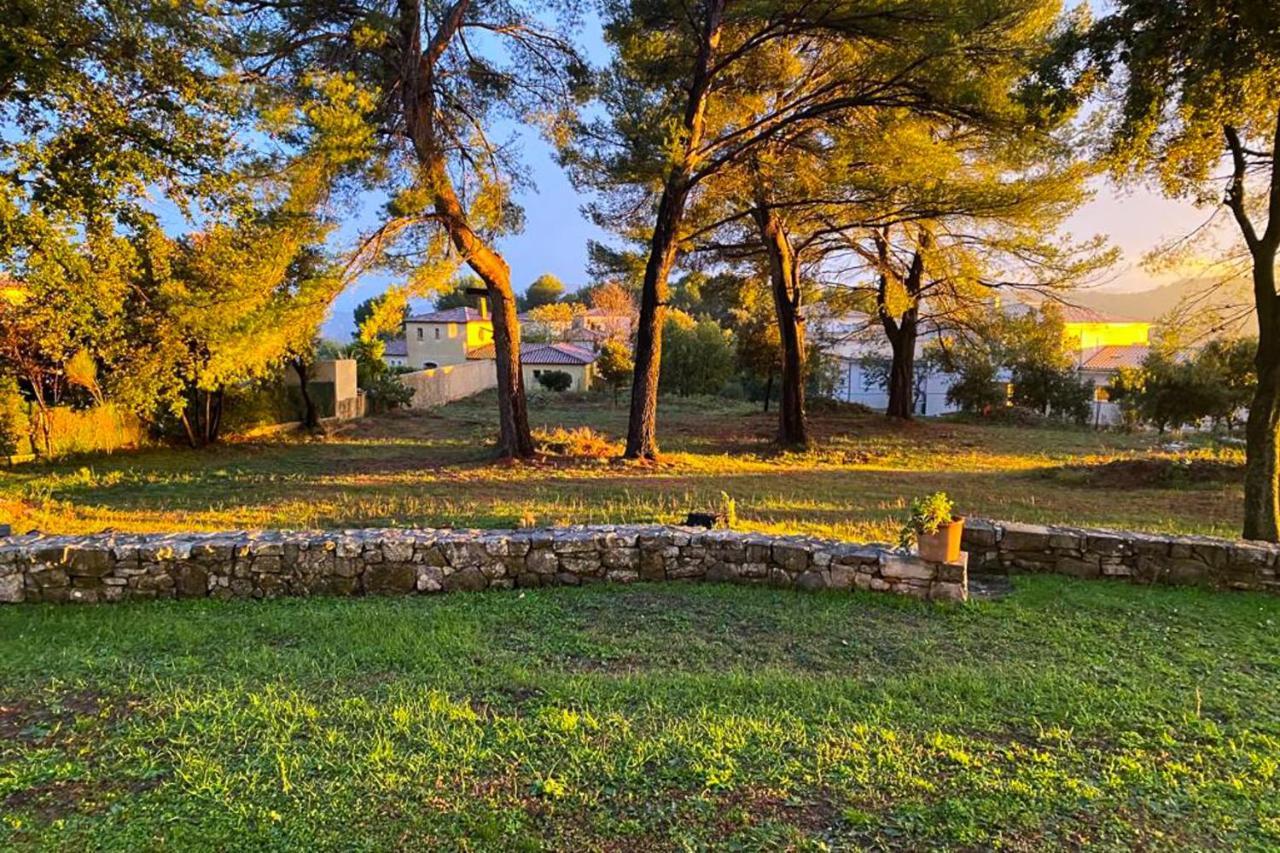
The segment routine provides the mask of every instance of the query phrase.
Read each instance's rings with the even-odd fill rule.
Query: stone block
[[[109,548],[105,546],[96,547],[88,545],[83,545],[66,549],[64,561],[68,574],[75,576],[103,577],[111,573],[114,568],[115,561]]]
[[[1047,526],[1019,523],[1005,523],[1003,527],[1000,543],[1001,550],[1007,552],[1038,552],[1048,550],[1051,532]]]
[[[21,603],[25,600],[23,578],[19,573],[0,577],[0,603]]]
[[[826,571],[805,571],[797,576],[795,583],[797,587],[802,590],[811,591],[826,589],[829,585],[829,577]]]
[[[411,593],[417,589],[418,572],[414,565],[407,562],[394,563],[385,562],[374,566],[367,567],[362,576],[365,591],[371,594],[381,594],[386,595]]]
[[[473,566],[469,566],[451,574],[444,578],[443,584],[445,591],[451,592],[456,591],[479,591],[484,589],[489,585],[489,581],[479,569]]]
[[[799,573],[805,571],[810,566],[810,555],[808,551],[801,547],[793,545],[775,544],[772,549],[772,559],[775,564],[791,573]]]
[[[1098,577],[1101,573],[1099,557],[1078,558],[1069,556],[1062,556],[1057,559],[1054,569],[1055,572],[1080,578],[1091,578]]]
[[[974,518],[966,518],[964,528],[962,532],[962,547],[974,549],[995,546],[998,540],[998,529],[994,523],[986,519]]]
[[[932,580],[936,573],[934,566],[918,558],[904,555],[884,554],[880,562],[880,574],[883,578],[891,580]]]
[[[176,594],[180,597],[204,597],[208,591],[208,571],[200,566],[191,562],[186,562],[175,567],[174,574]]]

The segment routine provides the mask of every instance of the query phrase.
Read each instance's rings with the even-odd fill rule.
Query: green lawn
[[[914,848],[1274,849],[1280,845],[1280,599],[1025,576],[1008,599],[937,607],[875,594],[799,594],[756,588],[687,585],[571,588],[406,599],[282,600],[266,603],[167,602],[83,608],[22,605],[0,610],[0,847],[87,849],[511,849]]]
[[[770,442],[776,421],[750,405],[714,400],[664,400],[660,422],[665,458],[656,466],[625,464],[609,458],[554,457],[533,465],[508,466],[492,462],[493,401],[481,398],[432,412],[391,415],[350,424],[326,440],[238,443],[202,451],[159,449],[0,470],[0,523],[52,532],[299,527],[378,526],[392,524],[483,526],[623,521],[671,521],[718,502],[722,490],[734,496],[743,525],[773,532],[803,532],[854,539],[891,539],[911,497],[941,488],[953,494],[962,512],[1004,519],[1118,526],[1139,529],[1233,535],[1238,531],[1242,498],[1238,448],[1205,448],[1197,452],[1223,476],[1202,476],[1199,468],[1153,482],[1108,474],[1107,463],[1130,459],[1151,460],[1156,438],[1074,429],[1034,429],[925,421],[896,426],[880,416],[814,413],[815,449],[808,453],[776,453]],[[599,399],[566,399],[535,405],[530,416],[539,428],[588,426],[616,443],[625,432],[625,411]]]

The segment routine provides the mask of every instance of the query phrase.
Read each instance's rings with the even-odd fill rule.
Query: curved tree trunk
[[[921,300],[924,290],[925,256],[932,240],[927,229],[921,228],[910,264],[904,275],[894,272],[892,263],[887,229],[875,232],[876,247],[879,260],[880,276],[877,294],[877,311],[891,348],[892,355],[887,384],[888,398],[886,416],[907,420],[914,417],[915,351],[918,337]],[[890,275],[900,282],[909,300],[909,307],[896,319],[892,316],[889,305],[888,288]]]
[[[686,132],[683,142],[681,160],[670,167],[660,200],[643,281],[638,322],[634,372],[625,457],[635,459],[653,459],[658,453],[656,427],[663,323],[668,295],[668,277],[675,260],[686,201],[694,179],[694,172],[705,129],[705,113],[710,90],[713,58],[719,43],[726,0],[708,0],[704,5],[705,25],[685,107],[683,126]]]
[[[807,424],[805,410],[805,355],[804,334],[800,312],[801,292],[795,254],[784,225],[777,213],[765,203],[762,191],[752,212],[769,260],[771,291],[780,333],[781,369],[778,442],[790,446],[802,446],[808,443]]]
[[[1255,306],[1259,325],[1258,346],[1255,361],[1257,384],[1246,424],[1246,463],[1243,537],[1247,539],[1280,541],[1280,296],[1276,291],[1276,265],[1280,242],[1280,112],[1276,112],[1269,166],[1269,188],[1267,202],[1268,225],[1260,233],[1253,223],[1245,197],[1246,153],[1235,127],[1227,125],[1222,129],[1232,158],[1233,172],[1225,202],[1235,218],[1251,256]]]
[[[458,31],[470,0],[458,0],[445,12],[441,25],[423,49],[419,3],[415,0],[398,0],[401,56],[401,101],[407,130],[432,199],[435,216],[465,261],[486,286],[493,324],[499,412],[499,454],[508,458],[531,458],[535,453],[528,422],[527,405],[520,360],[520,336],[515,295],[511,283],[510,269],[504,259],[471,227],[467,213],[453,185],[435,121],[436,96],[434,86],[435,63]]]

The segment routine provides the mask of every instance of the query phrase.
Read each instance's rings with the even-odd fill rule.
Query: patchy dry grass
[[[714,400],[664,401],[661,429],[665,457],[656,465],[623,464],[606,453],[625,433],[625,411],[599,399],[565,398],[535,406],[530,416],[557,455],[527,466],[492,462],[492,400],[476,399],[434,412],[393,414],[348,425],[327,439],[232,444],[200,452],[160,449],[0,471],[0,521],[53,532],[250,527],[327,527],[399,524],[471,526],[669,520],[716,503],[722,490],[736,498],[740,520],[747,527],[773,531],[800,531],[858,539],[888,539],[911,496],[941,489],[952,493],[963,512],[1007,519],[1066,522],[1229,535],[1238,529],[1241,498],[1237,449],[1197,450],[1190,468],[1176,455],[1154,451],[1155,438],[1073,429],[1034,429],[927,421],[898,426],[874,415],[820,414],[814,418],[815,448],[807,453],[778,453],[770,443],[774,420],[749,406]]]

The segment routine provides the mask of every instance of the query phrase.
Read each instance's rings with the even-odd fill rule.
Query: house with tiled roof
[[[526,389],[535,389],[540,387],[539,379],[544,372],[557,371],[569,374],[573,381],[569,390],[577,392],[589,390],[594,382],[594,364],[598,357],[596,353],[573,344],[563,343],[521,343],[521,362]],[[472,350],[468,357],[474,359],[493,359],[495,355],[493,344]]]
[[[480,308],[467,306],[434,311],[410,316],[404,324],[405,354],[405,366],[418,370],[465,363],[473,349],[493,344],[493,325],[488,315],[487,300],[479,299]]]

